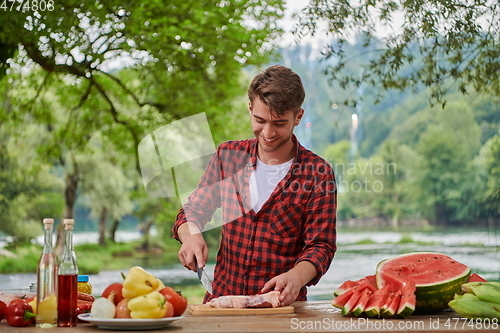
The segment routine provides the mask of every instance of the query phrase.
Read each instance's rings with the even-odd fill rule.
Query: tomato
[[[117,304],[116,309],[115,318],[131,318],[130,313],[131,312],[128,308],[127,306],[128,304],[128,299],[123,299]]]
[[[187,307],[188,302],[186,298],[179,292],[170,287],[166,287],[162,289],[159,292],[164,295],[167,301],[171,303],[174,309],[174,315],[175,317],[180,316],[183,314]]]
[[[0,321],[4,319],[2,318],[5,318],[5,311],[7,307],[6,303],[2,300],[0,300]]]
[[[174,315],[174,310],[173,306],[169,301],[165,301],[166,312],[164,316],[166,318],[173,317]]]
[[[112,291],[116,292],[113,300],[113,304],[118,305],[118,303],[124,299],[123,295],[122,294],[122,287],[123,287],[121,283],[112,283],[104,289],[101,295],[101,297],[108,298]]]

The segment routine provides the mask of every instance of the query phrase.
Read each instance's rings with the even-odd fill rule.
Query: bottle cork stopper
[[[43,221],[43,223],[46,229],[52,229],[54,223],[54,219],[50,218],[44,218]]]
[[[74,223],[74,219],[64,219],[63,223],[64,223],[66,229],[68,230],[72,230],[73,228]]]

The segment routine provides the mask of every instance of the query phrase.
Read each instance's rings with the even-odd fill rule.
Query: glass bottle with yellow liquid
[[[37,269],[37,291],[36,324],[37,327],[47,328],[57,326],[57,261],[53,251],[52,240],[54,219],[43,219],[44,229],[44,245]]]

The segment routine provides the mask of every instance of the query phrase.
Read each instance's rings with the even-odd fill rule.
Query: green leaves
[[[405,0],[392,1],[386,0],[372,0],[360,3],[356,2],[324,0],[313,0],[303,12],[298,21],[296,32],[297,36],[316,35],[326,32],[335,38],[330,42],[325,58],[338,57],[338,63],[332,71],[336,74],[331,78],[345,88],[357,89],[359,80],[383,91],[412,89],[419,84],[434,91],[429,102],[445,104],[444,96],[449,90],[447,79],[456,82],[462,93],[467,93],[470,87],[481,93],[499,94],[500,90],[498,70],[500,69],[499,42],[500,21],[493,19],[500,14],[500,4],[496,1],[481,1]],[[346,40],[353,41],[359,34],[364,34],[371,43],[362,44],[370,54],[365,57],[365,64],[363,73],[349,73],[344,71],[345,63],[352,61],[352,54],[347,56],[343,51]],[[355,105],[364,96],[356,96],[346,100],[346,105]],[[320,28],[326,23],[326,29]]]

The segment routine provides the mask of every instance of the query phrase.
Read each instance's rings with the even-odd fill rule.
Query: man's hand
[[[262,294],[273,290],[281,292],[280,298],[281,306],[286,306],[292,304],[296,299],[302,287],[304,286],[316,276],[317,272],[315,267],[310,261],[301,261],[292,269],[273,278],[267,282],[261,290]]]
[[[198,267],[200,268],[204,267],[208,259],[208,247],[203,237],[196,224],[190,222],[186,222],[179,227],[178,231],[179,239],[181,240],[182,244],[178,254],[181,264],[188,269],[196,272]]]

